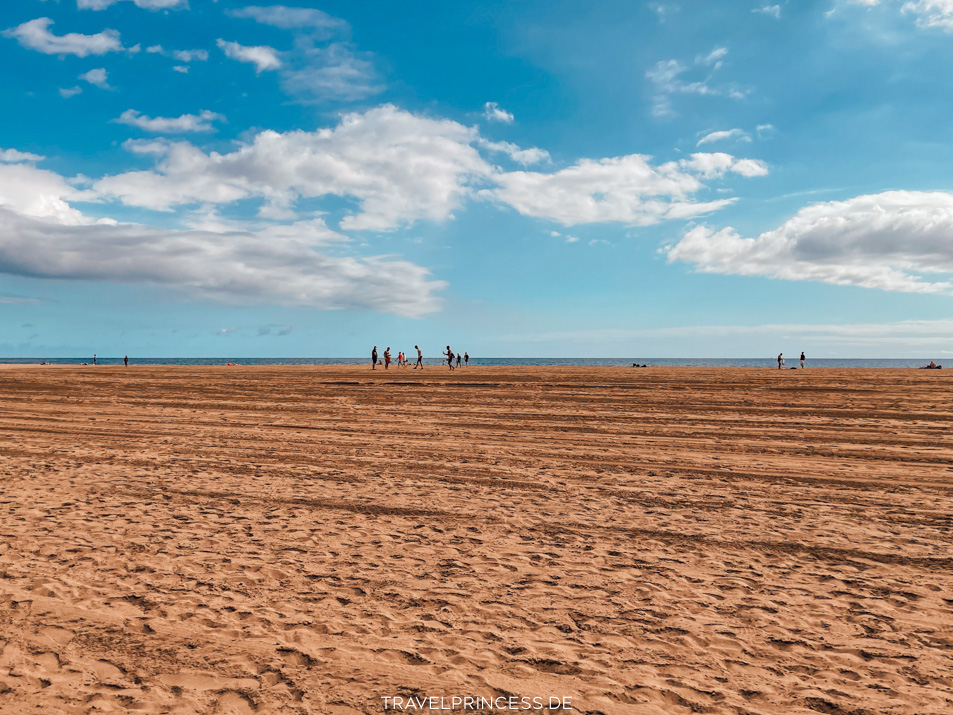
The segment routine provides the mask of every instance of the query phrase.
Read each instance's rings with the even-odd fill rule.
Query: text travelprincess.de
[[[434,696],[425,696],[421,697],[383,696],[384,710],[405,711],[441,710],[488,711],[527,711],[548,709],[553,710],[572,710],[572,697],[535,697],[503,696],[495,697],[465,696],[440,697]]]

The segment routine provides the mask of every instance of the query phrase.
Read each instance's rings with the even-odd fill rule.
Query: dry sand
[[[0,373],[0,704],[1,712],[380,713],[384,696],[483,696],[567,697],[583,713],[953,713],[953,460],[953,371],[869,370],[490,368],[369,371],[367,367],[90,367],[4,369]]]

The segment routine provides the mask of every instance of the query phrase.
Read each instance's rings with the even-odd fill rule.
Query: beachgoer
[[[127,368],[128,367],[129,361],[128,355],[127,355],[125,356],[124,357],[124,364]]]
[[[464,363],[468,368],[469,358],[468,352],[465,352],[464,355]]]
[[[456,366],[459,367],[461,366],[461,356],[462,355],[458,354],[456,356]]]
[[[806,357],[804,352],[802,351],[800,355],[800,368],[804,370]]]
[[[778,370],[782,369],[782,365],[784,364],[783,353],[779,353],[777,360],[778,364]]]
[[[418,368],[423,369],[422,352],[419,346],[415,345],[415,349],[417,350],[417,361],[415,365],[414,370]]]
[[[376,365],[378,362],[378,355],[377,346],[375,345],[372,351],[372,369],[376,369]]]
[[[93,359],[93,365],[97,365],[98,364],[97,360],[97,356],[98,355],[94,354]]]
[[[391,361],[390,347],[387,347],[383,353],[384,359],[385,369],[389,369],[389,365]]]
[[[447,363],[451,371],[454,369],[453,360],[454,354],[448,344],[446,352],[442,353],[447,356]]]

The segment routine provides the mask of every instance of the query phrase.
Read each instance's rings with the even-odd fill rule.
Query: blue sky
[[[818,357],[940,357],[953,354],[953,72],[953,0],[870,0],[686,2],[300,2],[293,6],[206,0],[12,0],[0,5],[0,102],[0,356],[357,356],[375,345],[408,350],[417,342],[431,356],[448,343],[475,356],[744,357],[804,351]]]

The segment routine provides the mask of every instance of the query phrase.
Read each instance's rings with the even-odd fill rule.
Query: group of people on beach
[[[464,366],[469,366],[469,356],[467,352],[455,355],[448,344],[446,351],[441,354],[447,357],[446,364],[450,366],[450,370],[454,370],[454,356],[456,359],[456,367],[461,367],[461,358]],[[377,365],[382,364],[387,370],[392,361],[391,348],[387,347],[383,353],[383,359],[379,358],[377,346],[375,345],[372,350],[371,356],[372,364],[372,369],[376,369]],[[403,367],[407,367],[409,364],[406,354],[402,352],[398,352],[396,364],[397,368]],[[415,347],[417,354],[417,359],[413,369],[424,369],[422,351],[417,344]]]
[[[805,368],[806,355],[802,350],[799,361],[801,370]],[[779,353],[777,358],[778,366],[779,371],[785,363],[785,361],[783,357],[783,353]]]

